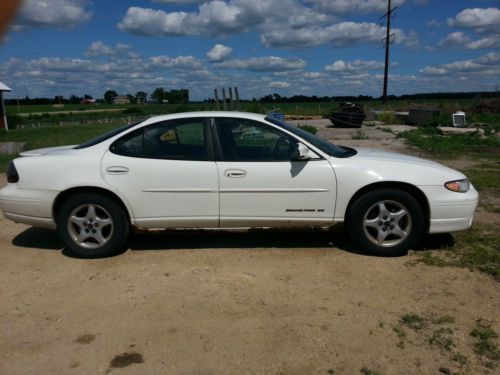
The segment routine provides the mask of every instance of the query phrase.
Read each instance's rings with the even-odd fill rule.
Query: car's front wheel
[[[347,228],[352,240],[361,248],[382,256],[391,256],[404,254],[411,247],[415,246],[422,237],[425,229],[425,220],[424,213],[418,201],[406,191],[394,189],[381,189],[369,192],[356,200],[351,206],[347,220]]]
[[[63,204],[57,217],[57,227],[60,238],[66,246],[67,251],[77,256],[89,258],[109,256],[121,251],[127,239],[129,231],[129,223],[126,215],[123,210],[117,203],[105,196],[92,193],[75,194],[68,198]]]

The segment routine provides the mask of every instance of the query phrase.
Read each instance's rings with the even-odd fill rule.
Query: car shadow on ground
[[[214,249],[239,249],[266,248],[289,249],[312,248],[336,248],[354,254],[366,256],[374,256],[371,253],[357,249],[348,236],[339,227],[330,230],[312,229],[274,229],[227,231],[205,230],[165,230],[131,235],[128,242],[129,250],[135,251],[203,249],[209,250]],[[13,245],[24,248],[43,250],[62,250],[63,254],[70,257],[75,257],[65,250],[55,231],[32,227],[18,234],[12,241]],[[430,235],[414,250],[421,251],[441,249],[453,245],[453,237],[449,235]]]

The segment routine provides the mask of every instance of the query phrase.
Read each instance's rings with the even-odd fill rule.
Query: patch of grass
[[[0,173],[6,171],[9,163],[12,160],[17,156],[14,155],[0,155]]]
[[[439,251],[426,251],[417,253],[419,257],[416,261],[427,265],[440,267],[445,266],[454,266],[467,268],[471,270],[476,270],[492,276],[500,281],[500,239],[497,226],[477,223],[470,230],[459,232],[454,235],[454,244]]]
[[[41,128],[19,129],[14,129],[7,132],[3,130],[0,133],[0,142],[6,142],[10,141],[17,142],[27,142],[26,149],[36,149],[40,148],[79,144],[87,140],[94,138],[123,124],[103,124],[99,125],[58,126]],[[9,155],[7,156],[0,156],[0,172],[5,172],[9,161],[17,157],[16,155]]]
[[[312,134],[316,134],[317,132],[317,128],[313,126],[309,125],[300,125],[299,123],[298,128],[299,128],[308,132]]]
[[[397,118],[397,117],[394,112],[391,112],[385,111],[382,113],[377,115],[377,120],[383,122],[387,124],[397,124],[402,122]]]
[[[490,188],[495,195],[500,195],[500,170],[481,168],[475,166],[475,167],[466,170],[464,173],[470,180],[476,189],[477,188],[480,192]]]
[[[392,129],[383,127],[378,127],[375,129],[380,130],[383,132],[394,134],[396,134]]]
[[[478,354],[483,356],[491,360],[496,361],[500,360],[500,352],[496,344],[493,340],[499,336],[491,327],[491,326],[482,322],[478,322],[476,327],[470,332],[470,336],[474,337],[478,340],[474,345],[474,351]]]
[[[359,130],[350,138],[358,140],[363,140],[368,138],[363,130]]]
[[[424,318],[416,314],[404,314],[400,321],[404,324],[410,328],[414,330],[420,330],[424,328],[426,326]]]
[[[366,367],[364,367],[359,371],[364,375],[379,375],[381,374],[373,370]]]
[[[431,345],[439,347],[448,351],[452,351],[451,350],[455,345],[451,336],[454,332],[449,328],[439,328],[438,330],[434,331],[429,341]]]
[[[438,134],[437,129],[433,127],[425,127],[412,130],[398,134],[398,138],[404,138],[409,144],[419,148],[437,156],[447,157],[465,154],[471,154],[480,155],[481,157],[497,159],[500,152],[500,138],[494,136],[482,137],[470,134],[454,135],[445,136]]]
[[[397,335],[399,339],[397,346],[402,349],[405,347],[405,342],[406,334],[401,327],[397,326],[393,328],[393,331],[396,332]]]
[[[438,325],[447,324],[451,324],[455,323],[455,318],[451,316],[447,315],[445,315],[443,316],[433,320],[433,323]]]
[[[467,364],[468,360],[468,358],[464,355],[459,352],[455,352],[451,357],[452,360],[456,362],[461,366]]]

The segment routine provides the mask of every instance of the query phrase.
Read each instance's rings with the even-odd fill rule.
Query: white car
[[[478,193],[462,173],[434,162],[415,157],[374,150],[337,146],[300,129],[265,115],[235,112],[192,112],[154,117],[138,124],[124,126],[78,146],[56,147],[25,152],[10,164],[7,174],[8,184],[0,192],[0,206],[6,218],[16,222],[47,228],[56,228],[68,251],[83,257],[107,256],[124,249],[131,226],[145,230],[175,228],[329,227],[341,221],[356,245],[379,255],[400,254],[416,244],[427,233],[453,232],[470,228],[478,201]]]

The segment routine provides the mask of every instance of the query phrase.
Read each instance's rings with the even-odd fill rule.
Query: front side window
[[[229,161],[292,161],[297,155],[297,142],[291,138],[276,131],[270,127],[255,121],[251,120],[236,118],[215,118],[218,136],[224,160]]]

